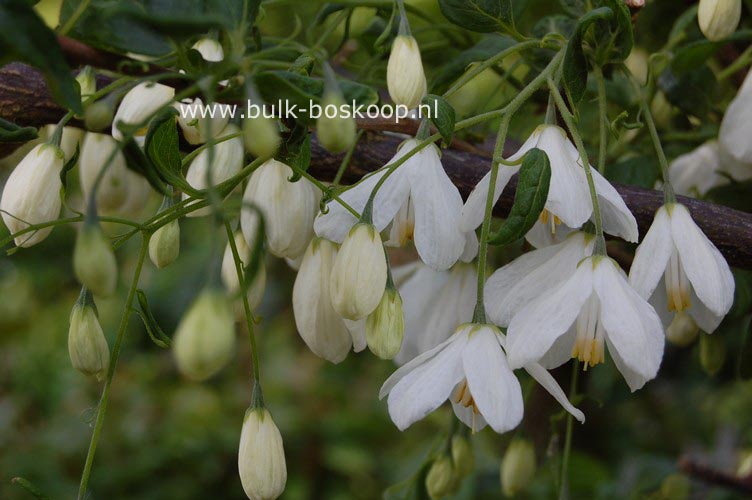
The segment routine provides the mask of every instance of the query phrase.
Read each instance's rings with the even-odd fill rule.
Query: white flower
[[[531,148],[539,148],[546,153],[550,161],[551,175],[548,197],[539,221],[527,237],[536,247],[551,243],[533,235],[545,235],[543,228],[549,235],[564,236],[568,233],[567,228],[579,228],[593,216],[593,208],[585,172],[581,164],[581,158],[576,148],[568,139],[565,131],[556,125],[540,125],[515,154],[510,157],[510,161],[520,160]],[[604,231],[635,243],[638,238],[638,229],[635,219],[614,187],[591,166],[591,171],[601,211]],[[462,210],[461,231],[470,231],[482,224],[490,181],[490,171],[472,191]],[[494,204],[498,200],[510,179],[519,170],[519,166],[500,165],[494,192]],[[558,228],[560,224],[567,227]]]
[[[344,360],[351,349],[358,351],[365,347],[365,342],[356,340],[349,326],[335,311],[332,305],[330,290],[330,281],[338,246],[330,241],[315,237],[307,248],[294,284],[292,299],[294,316],[297,329],[302,338],[313,353],[333,363],[338,363]]]
[[[238,136],[224,141],[202,150],[191,163],[186,174],[186,180],[194,188],[198,190],[208,189],[209,185],[216,186],[229,179],[240,172],[243,165],[244,153],[242,138]],[[187,217],[199,217],[211,214],[211,207],[205,207],[189,213]],[[230,123],[221,134],[222,137],[239,133],[239,129]],[[187,193],[183,193],[184,200],[190,197]]]
[[[388,406],[390,415],[396,426],[402,431],[442,405],[447,399],[451,399],[455,414],[464,423],[476,431],[487,424],[497,432],[503,433],[518,425],[523,416],[523,404],[520,386],[509,365],[503,350],[504,336],[494,325],[462,324],[450,338],[432,349],[420,355],[397,370],[383,385],[380,392],[380,399],[388,394]],[[571,413],[580,421],[584,421],[584,415],[570,404],[563,392],[551,375],[539,365],[532,364],[524,368],[542,385]]]
[[[752,115],[752,70],[747,75],[735,98],[730,103],[725,113],[719,133],[719,140],[724,150],[737,161],[748,165],[752,163],[752,142],[749,136],[749,122]]]
[[[671,184],[677,194],[688,196],[702,196],[711,189],[729,183],[728,176],[722,175],[721,170],[724,165],[721,160],[720,147],[718,142],[714,140],[707,142],[690,152],[679,156],[670,163],[669,170]]]
[[[199,97],[193,100],[187,99],[180,103],[173,104],[178,111],[177,121],[187,142],[194,145],[206,143],[210,138],[218,138],[227,125],[230,119],[230,106],[225,104],[213,103],[205,105]],[[222,135],[229,135],[226,132]]]
[[[404,337],[400,351],[394,361],[401,365],[445,341],[454,331],[456,325],[468,322],[472,319],[477,297],[477,274],[475,265],[466,263],[458,263],[449,271],[436,271],[419,261],[393,269],[393,276],[403,300],[404,322]],[[409,276],[403,277],[407,272]]]
[[[287,474],[282,437],[268,410],[264,408],[249,408],[245,415],[240,438],[238,458],[238,465],[239,473],[244,490],[250,500],[272,500],[277,498],[283,493],[286,484]]]
[[[211,62],[221,62],[224,58],[224,52],[221,44],[216,40],[209,38],[200,38],[192,47],[192,49],[197,50],[201,55],[204,60]]]
[[[390,244],[402,244],[409,239],[414,239],[415,246],[423,262],[437,270],[447,269],[461,257],[467,245],[477,249],[477,242],[474,232],[462,233],[459,229],[459,221],[462,208],[462,200],[458,190],[447,176],[441,164],[438,147],[430,144],[395,169],[377,192],[373,206],[373,223],[380,232],[392,223]],[[334,200],[328,206],[329,212],[318,216],[315,223],[315,230],[318,235],[336,242],[342,242],[350,229],[358,219]],[[377,182],[388,170],[387,166],[366,177],[357,184],[341,194],[340,198],[356,211],[361,212]],[[412,139],[405,142],[387,165],[394,163],[416,147],[419,141]]]
[[[60,176],[64,163],[64,155],[61,149],[46,143],[34,147],[15,168],[6,182],[0,201],[0,209],[3,221],[11,234],[15,234],[31,225],[54,221],[58,218],[61,207],[60,193],[62,186]],[[44,240],[52,230],[52,226],[15,237],[15,244],[20,247],[30,247]]]
[[[403,105],[410,109],[417,108],[426,94],[427,86],[419,48],[416,40],[411,36],[400,35],[395,38],[392,47],[387,67],[387,82],[389,93],[394,103],[398,105]]]
[[[302,178],[296,182],[289,181],[294,172],[288,165],[274,159],[269,159],[252,174],[244,193],[243,201],[256,205],[264,214],[266,236],[270,252],[276,256],[294,259],[302,255],[313,236],[313,220],[318,211],[319,191],[309,180]],[[255,236],[255,224],[251,224],[251,218],[254,211],[244,209],[241,214],[241,226],[247,241],[252,241]]]
[[[118,127],[119,122],[130,126],[141,125],[143,121],[152,116],[161,108],[170,103],[174,99],[175,91],[172,87],[156,83],[145,82],[136,86],[127,93],[122,100],[113,120],[112,135],[117,140],[123,140],[123,134]],[[143,144],[148,124],[144,124],[133,136],[138,142]]]
[[[724,39],[731,35],[736,29],[740,21],[742,8],[742,0],[700,0],[698,10],[698,23],[702,32],[709,41],[719,41]]]
[[[719,251],[695,223],[686,207],[677,203],[663,205],[657,212],[654,221],[636,252],[630,273],[630,283],[642,297],[650,299],[667,326],[673,317],[670,312],[687,312],[704,331],[712,334],[733,304],[735,282],[727,263]],[[662,276],[666,286],[658,286]]]
[[[582,260],[573,274],[565,281],[526,306],[513,317],[508,329],[507,351],[510,365],[514,368],[538,361],[546,368],[553,368],[562,364],[572,357],[578,358],[588,367],[604,361],[606,344],[616,366],[633,392],[656,376],[663,355],[664,337],[660,319],[653,308],[629,285],[623,272],[612,259],[602,256],[594,256]]]
[[[595,239],[593,235],[579,231],[569,234],[563,242],[526,253],[494,272],[485,283],[484,296],[487,316],[492,323],[502,327],[507,327],[515,313],[548,290],[566,280],[575,270],[579,262],[584,258],[591,255]]]

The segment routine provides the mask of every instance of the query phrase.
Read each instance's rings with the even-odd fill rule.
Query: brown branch
[[[698,463],[687,457],[682,457],[679,461],[678,466],[681,471],[690,476],[709,484],[725,487],[748,495],[752,495],[752,475],[742,478],[717,470],[705,465]]]

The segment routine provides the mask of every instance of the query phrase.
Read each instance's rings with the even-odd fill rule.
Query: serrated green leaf
[[[515,32],[513,19],[512,0],[439,0],[439,6],[444,16],[452,23],[469,30],[484,33],[498,31]]]
[[[144,153],[132,138],[124,143],[122,151],[126,161],[126,166],[130,169],[144,176],[154,189],[158,191],[160,194],[167,195],[169,194],[167,187],[160,176],[158,170],[149,158]]]
[[[535,224],[544,208],[547,198],[549,189],[551,174],[550,162],[545,152],[534,147],[526,153],[519,170],[518,183],[514,201],[508,217],[498,232],[489,239],[489,243],[496,245],[502,245],[511,243],[523,237]]]
[[[430,106],[430,120],[436,127],[442,136],[443,140],[446,145],[450,144],[453,136],[456,117],[455,110],[447,100],[439,95],[428,94],[422,99],[422,104]]]
[[[613,18],[614,14],[610,8],[606,7],[601,7],[587,13],[578,22],[574,33],[568,43],[563,64],[563,80],[567,95],[570,101],[573,106],[581,100],[584,95],[587,83],[588,67],[587,60],[584,53],[582,45],[584,35],[590,26],[597,21],[602,20],[609,20]]]
[[[28,126],[29,127],[22,127],[4,119],[0,118],[0,143],[19,142],[26,142],[38,138],[38,132],[36,128]]]
[[[169,348],[171,344],[171,340],[158,325],[150,308],[147,297],[144,291],[140,289],[137,289],[137,299],[139,304],[140,310],[137,312],[143,323],[149,337],[156,345],[162,348]]]
[[[165,182],[173,185],[190,194],[194,191],[182,175],[182,163],[179,148],[179,139],[175,117],[178,111],[173,108],[167,108],[151,120],[146,136],[144,149],[149,160],[156,170],[159,177]]]

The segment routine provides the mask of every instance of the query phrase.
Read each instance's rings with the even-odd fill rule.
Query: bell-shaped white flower
[[[231,115],[230,105],[217,103],[205,104],[199,97],[192,100],[187,99],[180,103],[176,103],[174,106],[178,111],[177,120],[180,127],[187,142],[194,145],[206,143],[210,138],[218,138],[229,122]],[[222,135],[229,135],[225,133]]]
[[[302,178],[295,183],[288,180],[295,174],[289,166],[275,159],[269,159],[252,174],[244,193],[244,201],[258,207],[264,214],[266,238],[270,252],[279,257],[294,259],[303,254],[313,236],[313,222],[318,209],[320,192],[309,180]],[[253,211],[244,209],[241,214],[241,226],[247,241],[252,241],[255,236],[255,224],[251,224]]]
[[[401,348],[394,362],[401,365],[445,341],[454,331],[456,325],[468,322],[472,319],[477,297],[477,274],[475,264],[459,263],[447,271],[436,271],[419,261],[393,269],[394,279],[403,300],[404,322],[404,336]]]
[[[721,158],[720,146],[717,141],[713,140],[705,143],[688,153],[679,156],[670,163],[669,170],[671,184],[677,194],[688,196],[702,196],[711,189],[729,182],[728,176],[722,173],[723,164]]]
[[[580,359],[588,367],[605,361],[605,346],[633,392],[638,389],[657,374],[662,358],[664,347],[663,327],[655,310],[628,283],[625,275],[614,261],[604,256],[594,256],[582,260],[568,279],[527,305],[513,317],[508,328],[507,351],[510,365],[514,368],[538,361],[546,368],[558,367],[572,357]]]
[[[592,234],[576,231],[567,236],[563,242],[526,253],[494,272],[485,283],[484,296],[487,317],[495,324],[502,327],[508,327],[513,315],[526,305],[553,287],[566,280],[575,270],[579,261],[592,254],[595,238]]]
[[[61,207],[60,191],[62,187],[60,176],[64,163],[64,155],[61,149],[46,143],[34,147],[15,168],[6,181],[0,201],[0,209],[3,221],[11,234],[15,234],[31,225],[54,221],[58,218]],[[44,240],[52,230],[51,226],[15,237],[15,244],[20,247],[30,247]]]
[[[700,29],[707,39],[714,42],[722,40],[728,37],[735,31],[739,24],[742,10],[742,0],[700,0],[698,8],[698,22]]]
[[[124,96],[113,119],[112,136],[119,141],[123,138],[123,134],[118,127],[119,123],[133,126],[140,125],[160,109],[168,104],[173,100],[175,93],[174,88],[157,83],[143,82],[132,89]],[[142,145],[147,131],[147,123],[134,133],[134,139]]]
[[[657,212],[654,221],[637,250],[630,272],[629,282],[641,296],[651,301],[666,325],[670,324],[674,313],[687,312],[702,330],[712,334],[733,304],[735,283],[733,276],[724,257],[696,224],[685,206],[677,203],[663,205]],[[658,286],[662,276],[664,280],[664,286]]]
[[[436,270],[447,269],[461,257],[467,245],[477,248],[476,236],[472,230],[466,234],[459,230],[459,221],[462,208],[462,199],[458,190],[447,176],[441,164],[439,149],[434,145],[429,145],[408,159],[387,178],[375,196],[373,207],[373,223],[380,232],[392,224],[391,244],[401,244],[412,238],[422,261]],[[342,242],[350,229],[358,219],[334,200],[328,206],[328,212],[317,217],[314,228],[318,235],[336,242]],[[340,195],[341,199],[356,211],[362,212],[377,182],[389,169],[385,166]],[[418,140],[410,139],[404,143],[387,165],[394,163],[418,146]]]
[[[240,438],[238,457],[238,470],[243,488],[248,498],[252,500],[274,500],[282,494],[285,488],[287,477],[287,472],[282,437],[267,408],[248,408],[245,415]]]
[[[752,114],[752,72],[749,72],[746,77],[736,96],[727,107],[719,132],[719,140],[724,150],[737,161],[747,165],[752,164],[752,143],[749,136],[749,121]]]
[[[197,50],[201,55],[204,60],[211,62],[221,62],[224,58],[224,52],[221,44],[217,40],[210,38],[200,38],[192,47],[192,49]]]
[[[578,152],[562,128],[552,125],[540,125],[512,157],[508,161],[518,161],[532,148],[539,148],[546,153],[550,161],[551,173],[548,197],[539,220],[528,235],[528,240],[537,247],[552,243],[555,239],[545,240],[535,235],[566,236],[569,228],[578,228],[593,217],[593,209],[586,175]],[[604,231],[635,243],[638,238],[638,228],[634,217],[614,187],[591,166],[591,171],[601,211]],[[490,181],[490,171],[472,191],[462,210],[461,231],[470,231],[480,226],[483,220]],[[519,166],[500,165],[494,192],[494,204],[498,200],[512,176],[519,171]]]
[[[390,416],[399,429],[403,430],[441,406],[447,399],[451,400],[456,415],[464,423],[476,431],[488,425],[497,432],[503,433],[517,426],[522,419],[523,407],[521,388],[507,361],[503,348],[504,336],[496,326],[467,323],[460,326],[450,338],[399,368],[383,385],[380,392],[380,399],[388,395],[388,405]],[[571,413],[580,421],[584,421],[584,415],[570,404],[563,392],[550,374],[539,365],[531,365],[527,371],[541,384]]]
[[[403,105],[410,109],[417,108],[426,94],[427,86],[419,47],[414,37],[407,35],[399,35],[394,39],[387,67],[387,82],[389,94],[396,105]]]
[[[186,174],[186,180],[194,189],[203,190],[210,186],[216,186],[229,179],[240,172],[243,165],[244,153],[242,138],[238,136],[218,143],[211,147],[204,148],[194,159],[191,163]],[[205,207],[189,213],[188,217],[197,217],[209,215],[211,211],[211,207]],[[220,135],[223,137],[240,133],[235,125],[229,124]],[[183,193],[184,200],[190,197],[187,193]]]

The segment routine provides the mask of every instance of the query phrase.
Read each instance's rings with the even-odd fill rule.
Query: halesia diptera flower
[[[78,281],[96,295],[109,296],[114,293],[117,282],[118,271],[116,258],[111,244],[98,222],[86,222],[77,237],[73,257],[74,271]]]
[[[506,497],[513,497],[518,493],[525,490],[531,483],[535,475],[536,469],[536,462],[535,451],[532,443],[522,438],[515,438],[509,445],[502,459],[500,471],[502,491]]]
[[[173,220],[156,230],[151,237],[149,244],[149,256],[153,264],[160,269],[166,267],[176,260],[179,255],[180,249],[180,226],[178,220]]]
[[[402,300],[398,291],[388,285],[379,304],[373,312],[366,319],[366,337],[369,348],[377,357],[384,359],[393,359],[400,350],[402,344],[404,332],[404,320]]]
[[[435,499],[441,498],[451,494],[457,489],[457,479],[451,459],[447,454],[441,454],[431,465],[426,475],[425,484],[426,490],[430,498]]]
[[[174,104],[175,108],[179,111],[177,118],[178,123],[183,133],[184,138],[188,143],[193,145],[202,144],[211,139],[219,138],[222,132],[228,124],[230,118],[229,105],[216,103],[206,104],[199,98]]]
[[[747,180],[752,174],[752,165],[741,163],[733,158],[717,140],[711,140],[699,146],[690,152],[679,156],[672,161],[669,167],[669,175],[674,192],[681,195],[698,197],[703,196],[712,189],[730,183],[730,178],[739,181]]]
[[[316,131],[319,141],[324,148],[328,151],[335,154],[344,152],[350,149],[354,143],[356,138],[356,125],[355,120],[351,117],[342,116],[341,111],[345,103],[341,95],[332,91],[326,91],[321,99],[322,114],[316,123]]]
[[[251,407],[246,412],[241,433],[238,457],[238,465],[239,473],[244,491],[250,500],[274,500],[282,494],[285,488],[287,477],[287,472],[282,437],[268,410],[262,407],[256,408]]]
[[[719,140],[722,147],[733,159],[745,165],[749,168],[752,163],[752,143],[749,139],[748,128],[750,116],[752,116],[752,72],[749,72],[746,77],[736,96],[727,107],[719,133]]]
[[[156,83],[144,82],[134,87],[125,95],[120,104],[113,120],[112,135],[117,140],[123,139],[123,133],[119,127],[120,123],[130,126],[139,126],[134,135],[134,139],[141,144],[144,142],[148,124],[142,123],[153,115],[161,108],[169,104],[174,99],[175,91],[172,87]]]
[[[255,157],[265,159],[270,158],[275,155],[279,147],[281,140],[279,128],[275,119],[268,117],[262,115],[254,118],[248,118],[243,121],[243,140],[246,151]]]
[[[702,32],[709,41],[720,41],[730,36],[735,31],[739,24],[741,18],[742,6],[742,0],[700,0],[698,11],[698,22]]]
[[[399,35],[394,39],[387,67],[387,84],[390,96],[395,104],[405,106],[409,109],[417,108],[428,90],[420,52],[417,42],[411,35]]]
[[[83,288],[81,296],[71,311],[68,339],[68,349],[72,365],[77,370],[85,374],[94,376],[101,381],[104,377],[108,369],[110,356],[108,344],[99,322],[96,307],[89,291]]]

